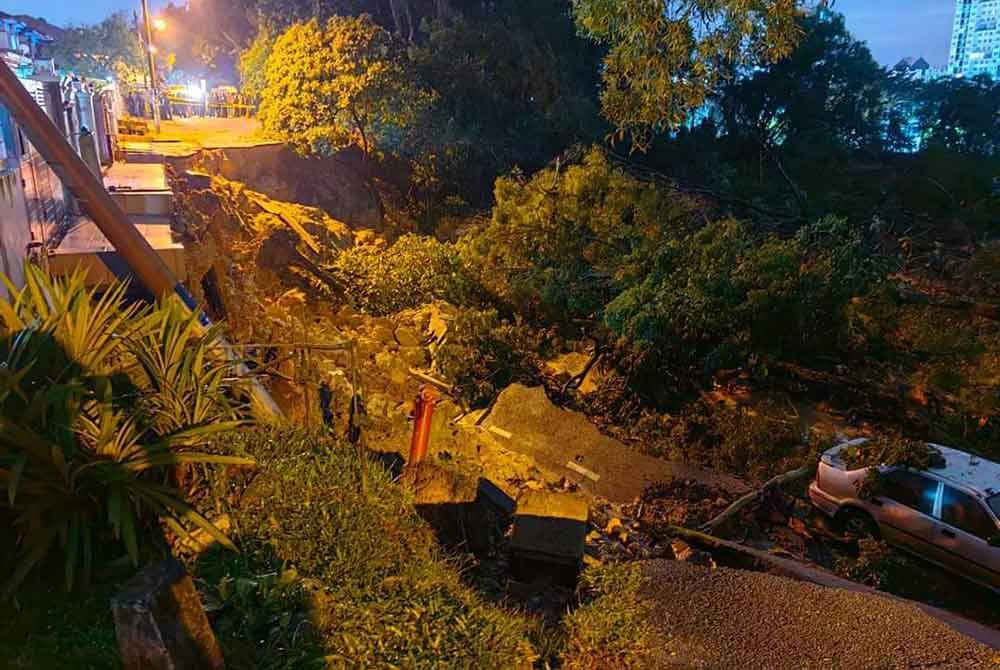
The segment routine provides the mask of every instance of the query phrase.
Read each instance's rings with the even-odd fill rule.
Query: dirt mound
[[[357,152],[344,151],[330,157],[304,157],[285,145],[268,144],[259,146],[204,150],[192,156],[171,161],[178,172],[193,169],[243,184],[273,200],[300,203],[318,208],[337,219],[348,222],[352,228],[380,230],[382,225],[382,210],[378,199],[363,179],[364,167]]]
[[[662,482],[657,482],[647,487],[643,492],[639,503],[643,512],[641,516],[644,522],[655,524],[668,524],[696,528],[710,520],[725,510],[732,500],[731,495],[695,480],[672,479]]]
[[[1000,667],[1000,655],[903,601],[808,584],[766,574],[718,568],[707,569],[680,562],[655,560],[644,565],[645,582],[640,595],[650,602],[650,620],[668,642],[657,668],[700,668],[716,670],[786,670],[792,668],[823,668],[829,670],[886,670],[922,667],[979,670]]]
[[[213,271],[209,283],[191,287],[196,296],[214,309],[216,318],[223,318],[231,314],[245,313],[240,298],[248,293],[297,287],[314,289],[319,286],[329,290],[337,285],[322,269],[321,264],[354,243],[354,234],[348,226],[317,208],[274,200],[241,184],[218,177],[188,173],[173,181],[178,218],[186,236],[189,276],[202,278]]]

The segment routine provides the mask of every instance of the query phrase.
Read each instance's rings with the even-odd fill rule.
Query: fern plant
[[[182,537],[193,527],[201,528],[226,547],[233,544],[204,517],[187,504],[171,481],[171,470],[180,463],[252,464],[251,460],[200,452],[195,449],[217,433],[239,427],[238,406],[231,401],[224,370],[206,354],[216,335],[197,337],[192,318],[174,304],[144,307],[124,303],[125,285],[113,285],[102,294],[86,289],[82,274],[55,281],[31,266],[21,291],[8,284],[10,300],[0,300],[0,508],[13,519],[16,541],[13,563],[0,588],[0,597],[10,597],[28,574],[55,553],[62,553],[63,577],[67,590],[89,577],[96,559],[108,545],[122,547],[134,566],[138,564],[143,533],[158,519]]]

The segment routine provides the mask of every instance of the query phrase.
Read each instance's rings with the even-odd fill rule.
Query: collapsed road
[[[738,479],[683,463],[673,462],[645,455],[628,448],[619,441],[605,435],[582,414],[563,409],[551,403],[542,387],[529,388],[515,383],[502,392],[482,425],[507,448],[528,456],[550,471],[561,474],[577,483],[583,492],[614,502],[629,502],[639,497],[648,486],[669,479],[691,479],[737,496],[748,492],[747,484]]]

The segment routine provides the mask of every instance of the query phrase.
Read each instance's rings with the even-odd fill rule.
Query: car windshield
[[[1000,518],[1000,494],[997,494],[987,499],[987,503],[997,518]]]

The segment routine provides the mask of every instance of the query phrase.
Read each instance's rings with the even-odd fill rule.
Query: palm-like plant
[[[133,564],[138,564],[141,532],[145,521],[158,518],[183,537],[191,526],[202,528],[223,545],[233,547],[226,537],[183,500],[169,476],[176,463],[251,464],[248,460],[193,451],[210,436],[239,426],[235,407],[228,398],[224,371],[205,354],[213,340],[196,338],[191,319],[176,307],[143,308],[123,305],[125,286],[116,284],[100,296],[85,288],[81,274],[55,282],[35,268],[29,268],[24,290],[10,289],[12,300],[0,300],[0,508],[12,513],[18,538],[14,567],[0,587],[0,597],[11,595],[29,572],[57,548],[62,549],[65,585],[71,589],[79,574],[88,579],[97,552],[108,537],[123,545]]]
[[[159,432],[177,431],[187,426],[231,420],[241,408],[235,403],[227,385],[233,373],[232,364],[214,352],[222,335],[216,326],[204,331],[196,314],[186,310],[176,301],[170,300],[146,317],[143,327],[133,332],[126,345],[137,364],[131,376],[139,388],[141,404]]]

